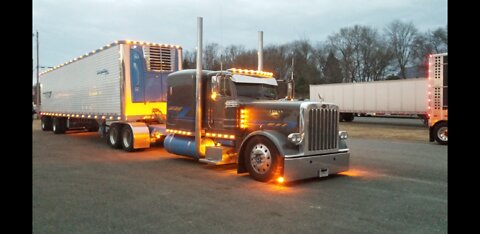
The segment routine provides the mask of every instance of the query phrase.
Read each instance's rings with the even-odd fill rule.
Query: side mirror
[[[217,76],[212,76],[211,79],[211,96],[212,100],[215,100],[219,90],[218,91],[219,87],[219,78],[221,77]]]

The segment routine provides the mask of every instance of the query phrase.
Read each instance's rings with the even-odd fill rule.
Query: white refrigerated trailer
[[[310,99],[315,101],[320,99],[325,101],[334,103],[339,106],[340,114],[340,118],[346,121],[352,121],[355,113],[359,114],[372,113],[411,115],[421,116],[429,126],[429,140],[445,145],[448,144],[448,53],[429,54],[428,61],[427,77],[423,78],[400,80],[371,82],[365,83],[351,83],[316,85],[310,85]]]
[[[160,140],[165,136],[165,125],[167,90],[166,82],[168,74],[182,69],[182,50],[181,46],[137,41],[122,40],[112,43],[43,72],[40,77],[41,93],[41,103],[40,110],[42,130],[47,131],[51,130],[56,134],[62,134],[71,129],[85,129],[89,131],[98,131],[107,138],[107,143],[115,148],[122,148],[127,151],[150,147],[150,143]]]
[[[340,118],[345,121],[352,121],[355,114],[375,114],[404,115],[413,115],[426,118],[428,110],[428,78],[412,79],[370,82],[356,83],[324,84],[325,85],[310,85],[310,100],[315,101],[321,100],[334,103],[338,105],[340,110]]]

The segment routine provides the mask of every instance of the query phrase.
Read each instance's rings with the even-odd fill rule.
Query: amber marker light
[[[285,181],[284,177],[278,177],[277,180],[278,183],[284,183]]]

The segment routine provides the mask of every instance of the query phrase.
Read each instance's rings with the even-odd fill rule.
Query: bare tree
[[[196,55],[195,51],[191,52],[193,51],[184,50],[186,51],[183,54],[183,63],[182,65],[183,69],[191,69],[195,68],[196,64],[195,64],[196,62],[195,57],[196,59]]]
[[[388,65],[390,65],[393,58],[393,54],[385,41],[380,36],[376,30],[370,27],[366,26],[362,26],[360,29],[359,41],[360,43],[359,47],[359,51],[362,62],[360,69],[360,81],[374,81],[382,79],[384,75],[386,69]]]
[[[335,56],[333,52],[331,51],[328,56],[326,60],[326,63],[324,67],[323,72],[326,82],[327,83],[342,83],[343,79],[342,70],[341,72],[340,62]]]
[[[222,57],[221,60],[223,63],[223,68],[225,69],[232,68],[235,66],[235,62],[238,56],[246,52],[245,51],[244,46],[240,45],[229,45],[231,46],[227,46],[223,51]]]
[[[430,36],[430,40],[433,48],[433,52],[436,53],[444,53],[448,51],[448,35],[446,26],[445,28],[440,27],[438,28],[432,32],[427,32]]]
[[[413,56],[413,45],[415,41],[418,31],[412,22],[406,23],[402,22],[398,20],[395,20],[388,25],[385,30],[386,34],[386,37],[390,44],[392,48],[394,56],[400,69],[401,78],[406,79],[406,66],[410,64]]]
[[[210,43],[205,46],[204,52],[203,50],[204,67],[205,69],[214,70],[220,70],[220,45],[216,43]]]
[[[337,52],[340,59],[342,69],[344,76],[344,82],[354,82],[358,81],[359,72],[360,65],[359,44],[357,34],[359,36],[360,26],[356,25],[351,28],[343,28],[337,33],[333,35],[328,37],[329,43],[333,50]]]
[[[264,58],[264,70],[267,71],[273,72],[277,79],[285,79],[289,74],[290,63],[289,60],[291,60],[291,56],[289,56],[289,50],[288,46],[284,45],[276,46],[278,45],[269,45],[264,48],[263,54]]]

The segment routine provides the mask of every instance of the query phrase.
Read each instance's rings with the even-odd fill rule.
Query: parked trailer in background
[[[435,140],[440,144],[448,144],[448,53],[442,54],[433,54],[429,56],[428,73],[428,102],[429,114],[428,112],[429,119],[428,123],[429,127],[429,140],[431,141]]]
[[[40,77],[42,99],[41,112],[41,126],[44,131],[52,131],[56,134],[61,134],[70,129],[86,129],[90,131],[96,131],[100,129],[102,134],[107,137],[107,143],[115,148],[122,148],[127,151],[151,147],[149,143],[161,140],[165,134],[165,128],[167,89],[166,90],[167,75],[175,71],[181,70],[181,47],[177,45],[172,45],[123,40],[112,43],[43,72]]]
[[[429,56],[429,65],[427,78],[407,79],[402,80],[382,81],[358,83],[325,84],[323,85],[310,85],[310,100],[315,101],[323,101],[335,103],[339,106],[340,114],[340,119],[348,122],[353,120],[355,114],[365,115],[369,113],[377,113],[393,115],[416,115],[423,118],[428,121],[430,132],[430,141],[434,140],[441,144],[448,144],[448,72],[447,68],[448,64],[447,53],[443,54],[434,54]]]
[[[396,115],[411,115],[426,116],[428,111],[428,96],[427,92],[428,88],[428,80],[424,78],[412,79],[355,83],[326,84],[324,85],[310,85],[310,100],[322,100],[335,103],[339,106],[342,120],[349,122],[353,120],[355,114],[366,115],[369,113],[378,113]]]

